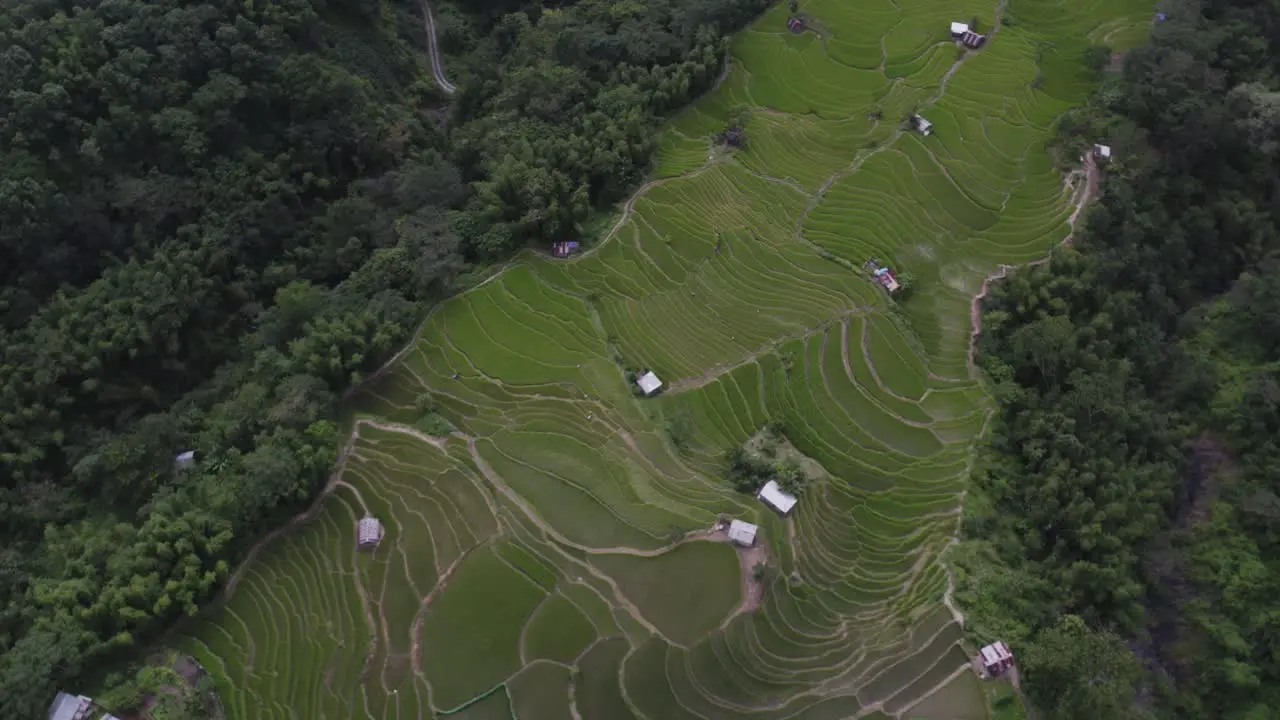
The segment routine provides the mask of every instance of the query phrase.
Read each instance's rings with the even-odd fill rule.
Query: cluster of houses
[[[757,494],[758,499],[781,515],[786,516],[794,507],[798,500],[795,496],[783,490],[776,481],[771,480],[764,485]],[[720,529],[726,529],[729,540],[736,545],[744,547],[753,547],[759,530],[758,526],[741,520],[734,519],[728,522],[727,527],[721,524]]]
[[[951,38],[966,48],[975,50],[980,48],[986,43],[988,36],[977,32],[968,24],[960,22],[952,22],[950,28]],[[931,122],[918,114],[913,114],[911,118],[912,127],[921,134],[926,136],[931,135],[933,126]]]

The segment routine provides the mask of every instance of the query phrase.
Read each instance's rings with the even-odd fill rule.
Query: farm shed
[[[580,246],[579,241],[566,241],[553,243],[553,256],[559,258],[565,258],[577,252]]]
[[[781,489],[776,481],[770,480],[762,487],[757,496],[762,501],[783,515],[788,514],[797,502],[797,498]]]
[[[981,648],[980,655],[983,667],[986,673],[990,676],[1000,675],[1013,666],[1013,655],[1004,641],[998,641]]]
[[[650,396],[657,392],[662,386],[661,381],[652,371],[648,371],[637,378],[636,383],[645,396]]]
[[[194,464],[195,458],[195,454],[194,450],[189,450],[179,454],[175,457],[174,464],[177,469],[185,469],[190,467]]]
[[[792,16],[788,21],[788,29],[793,33],[799,33],[803,31],[805,26],[803,21],[798,17]]]
[[[983,46],[988,38],[985,35],[969,30],[960,37],[960,42],[965,46],[971,49],[977,49]]]
[[[372,547],[377,545],[383,537],[384,529],[381,523],[375,518],[371,516],[366,516],[359,521],[358,526],[358,544],[360,548]]]
[[[888,292],[892,293],[900,289],[900,285],[896,278],[896,276],[890,268],[886,267],[876,269],[874,276],[877,280]]]
[[[913,125],[921,134],[926,136],[931,135],[932,129],[932,123],[926,119],[919,115],[913,115],[912,118]]]
[[[968,24],[959,22],[951,22],[950,32],[953,39],[972,49],[976,49],[982,46],[987,39],[985,35],[978,33],[971,28]]]
[[[59,692],[50,707],[48,716],[50,720],[120,720],[114,716],[101,711],[90,698]]]
[[[1101,144],[1095,144],[1093,151],[1095,159],[1109,160],[1112,155],[1112,150],[1110,146]]]
[[[735,519],[730,522],[728,530],[728,537],[734,543],[746,547],[754,545],[759,526]]]

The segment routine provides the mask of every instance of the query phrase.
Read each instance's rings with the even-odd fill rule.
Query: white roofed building
[[[776,481],[770,480],[762,487],[757,496],[761,500],[781,514],[785,515],[789,513],[797,502],[797,498],[783,490]]]
[[[359,547],[363,548],[376,546],[383,537],[384,531],[382,524],[375,518],[371,516],[366,516],[359,521],[358,526],[358,543]]]
[[[930,135],[932,131],[932,123],[926,119],[919,115],[913,115],[912,121],[916,129],[923,135]]]
[[[49,710],[49,720],[85,720],[89,715],[92,709],[92,701],[89,697],[72,695],[67,693],[59,692],[56,696]]]
[[[48,716],[49,720],[120,720],[115,716],[104,712],[88,697],[59,692],[50,707]]]
[[[958,22],[952,22],[950,28],[951,36],[956,37],[962,36],[965,33],[970,31],[969,24]]]
[[[990,676],[1000,675],[1013,666],[1013,656],[1007,645],[1001,640],[981,648],[980,656],[984,670]]]
[[[645,396],[650,396],[657,392],[663,385],[662,381],[651,371],[647,371],[638,377],[636,381],[637,385]]]
[[[730,522],[728,530],[728,536],[732,543],[746,547],[753,546],[758,532],[758,526],[756,525],[735,519]]]
[[[175,458],[175,466],[179,469],[185,469],[191,467],[195,461],[195,450],[189,450],[178,454]]]
[[[1096,144],[1094,147],[1094,154],[1096,158],[1110,160],[1112,153],[1112,149],[1109,145]]]

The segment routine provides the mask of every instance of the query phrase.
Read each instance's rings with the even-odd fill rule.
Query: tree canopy
[[[1279,151],[1275,76],[1280,57],[1272,42],[1280,23],[1275,6],[1250,0],[1179,2],[1153,30],[1151,44],[1127,53],[1120,75],[1108,78],[1090,106],[1071,113],[1061,124],[1064,156],[1104,139],[1116,149],[1097,202],[1070,247],[1057,250],[1049,263],[1013,273],[986,298],[978,356],[1000,400],[989,445],[978,465],[963,527],[968,542],[956,558],[964,580],[958,593],[978,633],[1008,639],[1026,660],[1028,690],[1050,717],[1140,717],[1135,701],[1162,717],[1260,718],[1280,714],[1280,669],[1275,638],[1280,608],[1277,481],[1277,308],[1280,253]],[[1091,654],[1107,660],[1105,681],[1089,684],[1079,658]]]
[[[697,0],[440,3],[442,41],[460,58],[449,70],[461,87],[452,103],[436,88],[427,62],[421,7],[410,0],[98,0],[32,0],[0,7],[0,351],[0,715],[33,718],[46,708],[55,688],[141,646],[212,598],[252,542],[314,498],[338,455],[338,397],[397,351],[430,304],[466,284],[472,264],[500,259],[520,247],[576,234],[592,211],[623,196],[644,173],[662,117],[714,82],[723,62],[725,35],[764,7],[762,0]],[[174,462],[183,451],[195,451],[190,465]]]

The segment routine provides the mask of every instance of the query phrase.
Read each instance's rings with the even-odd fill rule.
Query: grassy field
[[[1067,235],[1075,188],[1044,151],[1055,119],[1090,91],[1083,55],[1091,42],[1141,43],[1153,8],[1146,0],[801,0],[810,31],[789,34],[784,3],[734,38],[728,79],[665,127],[651,184],[599,247],[566,263],[528,253],[490,281],[437,307],[401,360],[354,398],[355,430],[339,480],[310,517],[266,548],[241,574],[228,602],[186,628],[173,644],[199,658],[218,682],[230,718],[459,718],[677,720],[989,717],[987,691],[968,670],[959,624],[941,602],[949,579],[940,558],[955,535],[970,456],[991,404],[967,363],[971,298],[998,265],[1036,259]],[[772,421],[781,422],[791,446],[823,470],[789,518],[780,519],[726,483],[723,455]],[[720,514],[759,523],[771,570],[758,588],[744,582],[733,549],[719,541],[673,542],[712,526]],[[747,150],[710,153],[709,138],[740,103],[753,107]],[[872,255],[915,278],[909,300],[891,301],[860,267]],[[960,53],[947,34],[950,21],[975,19],[992,40],[979,52]],[[625,379],[625,369],[652,368],[668,386],[660,398],[637,399]],[[382,520],[388,532],[376,550],[355,550],[355,522],[368,513]],[[420,433],[424,399],[458,431],[445,439]],[[930,137],[907,131],[901,119],[914,111],[934,122]],[[758,609],[737,614],[745,583],[758,598]]]
[[[691,645],[718,627],[739,604],[741,593],[741,576],[734,550],[726,543],[689,542],[653,558],[621,554],[595,555],[591,562],[615,580],[621,591],[666,638],[681,645]]]

